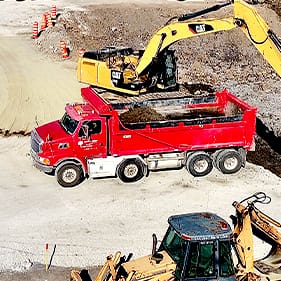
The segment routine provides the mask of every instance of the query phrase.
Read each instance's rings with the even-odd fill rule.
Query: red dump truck
[[[245,166],[246,160],[246,152],[254,148],[254,143],[256,124],[256,109],[226,90],[220,92],[192,97],[186,97],[155,99],[132,102],[123,102],[113,103],[104,98],[91,87],[81,88],[81,94],[85,102],[81,103],[67,104],[62,118],[35,128],[31,134],[31,156],[35,167],[48,174],[56,175],[58,183],[64,187],[72,187],[77,185],[87,178],[119,177],[123,182],[134,182],[148,175],[150,171],[185,168],[194,176],[204,176],[211,172],[214,167],[225,174],[235,173]]]

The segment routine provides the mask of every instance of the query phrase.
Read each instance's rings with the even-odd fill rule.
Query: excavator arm
[[[273,68],[281,77],[281,42],[263,19],[256,11],[253,6],[246,3],[242,0],[234,0],[234,2],[227,2],[222,4],[218,4],[200,11],[171,18],[167,23],[154,34],[148,43],[145,50],[134,50],[131,48],[124,48],[106,47],[99,50],[85,52],[78,60],[77,73],[78,81],[89,84],[96,87],[126,94],[138,95],[142,93],[162,91],[172,92],[178,89],[177,76],[177,66],[175,52],[168,48],[173,44],[178,41],[185,39],[238,28],[242,30],[248,38]],[[204,18],[200,16],[203,16],[229,5],[233,6],[234,16],[219,19],[217,18]]]
[[[281,224],[272,218],[265,214],[255,207],[255,203],[269,204],[271,200],[264,192],[258,192],[253,195],[239,202],[236,201],[232,203],[236,210],[235,225],[233,236],[234,244],[238,258],[243,269],[243,274],[252,274],[254,271],[254,267],[261,273],[267,275],[274,274],[274,272],[280,268],[281,256],[281,234],[277,228],[277,227],[281,227]],[[258,261],[254,262],[253,234],[273,247],[266,257]],[[241,203],[247,201],[247,205],[245,206]]]
[[[221,19],[202,19],[192,20],[192,18],[197,17],[222,8],[232,3],[229,2],[211,7],[195,13],[182,15],[178,17],[174,17],[163,27],[159,29],[151,39],[148,44],[143,55],[140,59],[136,68],[136,72],[138,76],[142,75],[158,55],[160,53],[174,43],[180,40],[184,39],[216,32],[230,30],[238,27],[245,33],[248,38],[254,45],[279,75],[281,77],[281,42],[263,19],[252,6],[241,0],[233,0],[234,16]]]

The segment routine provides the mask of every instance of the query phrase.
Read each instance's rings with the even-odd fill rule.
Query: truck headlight
[[[43,164],[48,165],[50,165],[50,160],[47,158],[39,157],[39,161]]]

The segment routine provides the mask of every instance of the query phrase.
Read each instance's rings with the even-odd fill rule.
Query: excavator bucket
[[[263,274],[268,276],[270,280],[275,280],[277,279],[273,277],[276,275],[278,275],[280,279],[281,269],[281,250],[280,245],[277,246],[272,248],[272,249],[269,254],[266,257],[255,262],[255,268],[260,272]]]

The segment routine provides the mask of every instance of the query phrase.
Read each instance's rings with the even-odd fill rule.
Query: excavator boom
[[[255,207],[255,203],[269,204],[271,200],[264,192],[259,192],[240,202],[236,201],[232,203],[236,210],[236,218],[235,227],[233,233],[234,243],[238,257],[245,273],[249,273],[254,272],[254,267],[261,273],[267,276],[267,278],[272,279],[281,278],[274,276],[277,270],[279,270],[281,261],[281,232],[276,228],[281,226],[281,224]],[[272,248],[266,257],[258,261],[254,262],[253,234],[259,238],[272,246]],[[245,206],[241,203],[247,200],[247,205]]]
[[[241,28],[248,38],[271,65],[280,77],[281,75],[281,43],[277,37],[262,18],[252,6],[240,0],[235,0],[233,4],[234,10],[234,16],[232,17],[221,19],[202,19],[192,20],[190,19],[222,8],[230,4],[230,2],[212,7],[195,13],[183,15],[177,18],[178,22],[170,23],[159,29],[149,42],[142,57],[139,61],[136,71],[137,75],[141,75],[157,56],[161,52],[166,48],[178,41],[184,39],[216,32],[230,30],[237,27]]]
[[[109,47],[96,51],[89,51],[84,53],[83,57],[80,57],[78,61],[77,73],[78,81],[92,85],[106,90],[128,94],[138,95],[142,93],[165,91],[170,92],[178,90],[177,75],[177,66],[175,52],[169,49],[171,45],[180,40],[205,35],[222,31],[228,31],[237,28],[241,29],[246,36],[273,68],[280,77],[281,75],[281,42],[264,20],[257,12],[252,5],[247,4],[242,0],[234,0],[234,2],[229,2],[218,4],[206,9],[192,13],[178,16],[172,18],[152,36],[145,50],[134,50],[131,48],[116,48]],[[229,5],[233,5],[233,16],[222,18],[198,18],[198,17],[220,9]]]

